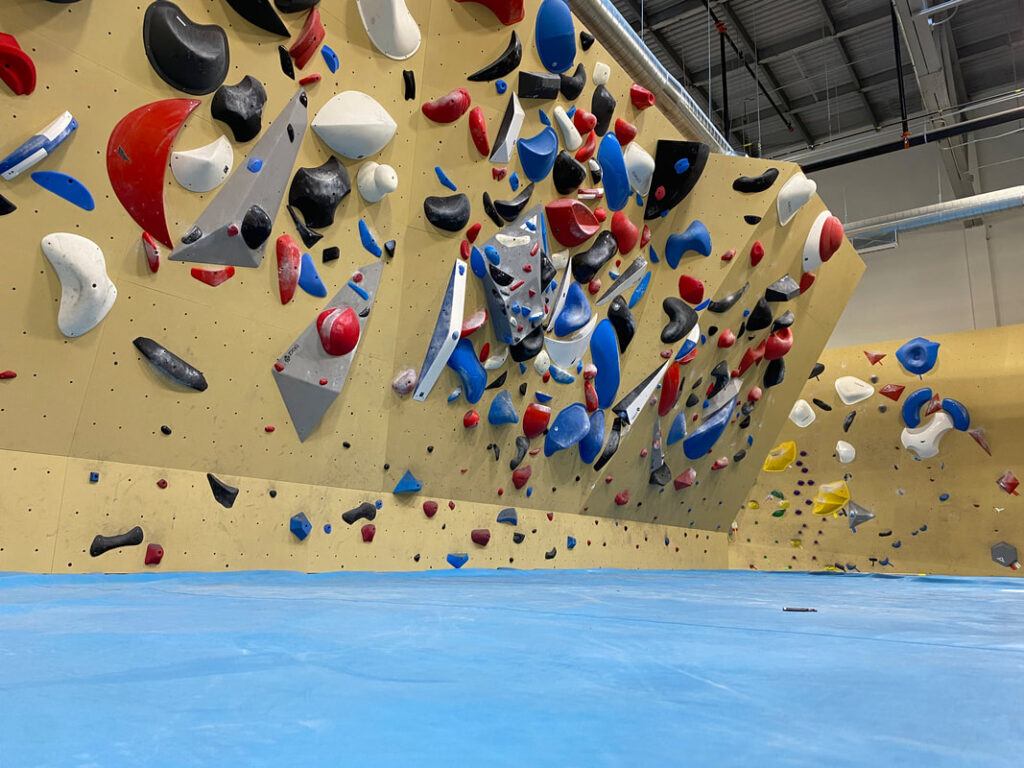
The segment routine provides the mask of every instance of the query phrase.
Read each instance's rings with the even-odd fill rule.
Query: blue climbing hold
[[[492,401],[488,413],[488,421],[491,425],[512,424],[518,423],[519,417],[508,390],[502,390]]]
[[[604,443],[605,423],[604,411],[597,410],[589,415],[590,429],[579,443],[579,454],[582,461],[586,464],[591,464],[601,452]]]
[[[539,133],[532,137],[519,139],[517,143],[520,162],[526,176],[533,182],[540,182],[549,175],[553,167],[558,151],[558,136],[552,127],[548,126]]]
[[[634,290],[628,303],[628,307],[631,309],[642,299],[646,292],[651,281],[652,276],[652,272],[648,271]]]
[[[89,477],[89,483],[95,483],[99,482],[100,476],[98,472],[90,472]]]
[[[520,181],[517,172],[512,172],[509,177],[509,183],[511,188],[513,192],[518,190],[520,185]]]
[[[711,302],[711,299],[706,299],[703,301],[694,308],[697,312],[701,311],[708,307]]]
[[[931,370],[937,362],[939,343],[921,337],[917,337],[903,344],[895,353],[898,361],[909,373],[921,375]]]
[[[575,538],[571,536],[567,536],[567,549],[571,550],[575,548],[577,542]]]
[[[592,336],[590,343],[591,359],[598,369],[594,382],[595,389],[597,393],[599,408],[610,408],[615,400],[620,384],[620,368],[617,338],[611,321],[606,318],[599,323]]]
[[[382,254],[382,250],[370,231],[364,219],[360,219],[358,225],[361,243],[366,250],[379,259]]]
[[[535,397],[538,403],[546,403],[552,401],[552,396],[538,391],[535,393]]]
[[[656,251],[653,243],[651,243],[649,249],[649,259],[651,263],[659,263],[660,260]]]
[[[413,493],[418,493],[423,487],[421,482],[412,474],[411,469],[406,471],[393,490],[392,494]]]
[[[454,568],[459,569],[468,562],[469,556],[465,553],[449,553],[446,558],[448,563]]]
[[[462,388],[468,402],[473,405],[480,400],[487,385],[487,379],[486,372],[479,360],[471,342],[468,338],[461,338],[447,361],[447,366],[457,373],[462,383]]]
[[[260,158],[250,158],[247,163],[247,170],[253,173],[258,173],[262,169],[263,165],[263,160]]]
[[[623,209],[630,199],[631,187],[622,149],[614,133],[608,132],[602,137],[597,154],[597,161],[601,167],[602,175],[601,179],[603,183],[607,205],[611,210],[616,211]]]
[[[590,321],[592,314],[592,310],[581,285],[577,282],[573,282],[568,289],[563,306],[555,321],[553,329],[556,336],[564,337],[580,329]]]
[[[323,527],[324,534],[328,534],[332,533],[332,525],[329,523],[325,523]]]
[[[492,264],[496,266],[500,265],[501,261],[500,255],[495,247],[491,245],[485,245],[484,253],[488,261]]]
[[[669,430],[666,440],[666,445],[673,445],[686,437],[687,431],[687,419],[685,411],[680,411],[675,417]]]
[[[312,258],[309,253],[303,253],[301,263],[301,267],[298,282],[299,287],[309,294],[313,296],[322,298],[327,296],[327,290],[318,273]]]
[[[479,249],[475,246],[472,247],[470,259],[470,266],[475,276],[482,279],[486,274],[486,265],[484,261],[483,255]]]
[[[497,523],[502,524],[508,524],[514,526],[518,524],[517,512],[515,508],[506,508],[499,511],[496,520]]]
[[[535,41],[538,55],[542,63],[547,70],[554,73],[562,73],[569,69],[573,63],[576,55],[576,39],[572,13],[566,0],[543,0],[537,13],[535,29]]]
[[[946,493],[944,493],[939,496],[939,501],[943,502],[947,501],[950,497],[950,494]],[[916,531],[915,534],[913,535],[916,535]]]
[[[941,407],[951,418],[953,422],[954,428],[960,431],[967,431],[970,425],[970,418],[969,413],[964,405],[955,399],[949,398],[944,398],[941,402]]]
[[[670,235],[666,243],[665,252],[666,263],[673,269],[677,268],[683,255],[689,251],[694,251],[705,257],[710,256],[712,247],[711,238],[706,226],[700,220],[694,220],[684,233],[677,233]]]
[[[321,52],[327,66],[331,73],[335,73],[340,65],[339,58],[335,51],[325,44],[321,48]]]
[[[675,173],[680,175],[685,173],[689,170],[690,166],[690,162],[688,158],[683,157],[676,161],[674,165]]]
[[[95,203],[93,197],[87,188],[78,180],[66,174],[54,171],[37,171],[30,174],[32,179],[38,185],[84,210],[91,211],[95,209]]]
[[[375,508],[378,510],[382,509],[383,505],[383,500],[381,499],[376,499],[374,503]]]
[[[450,403],[456,401],[460,396],[461,398],[462,391],[461,387],[457,387],[447,396],[447,402]]]
[[[551,126],[552,124],[550,119],[544,110],[538,107],[539,118],[541,123],[546,126]]]
[[[684,454],[691,460],[699,459],[709,452],[724,432],[729,422],[737,403],[737,397],[733,396],[730,401],[712,414],[691,434],[683,442]]]
[[[574,382],[575,378],[571,373],[552,364],[548,369],[552,379],[557,383],[564,384],[570,384]]]
[[[369,300],[370,294],[366,291],[359,285],[351,281],[350,280],[347,284],[348,287],[361,298],[365,300]]]
[[[504,94],[507,90],[508,86],[507,82],[503,79],[499,79],[495,81],[495,85],[498,95]]]
[[[933,394],[931,388],[921,388],[910,394],[905,400],[902,406],[901,412],[904,423],[909,428],[915,428],[921,424],[920,409],[931,400]]]
[[[435,166],[435,173],[440,183],[444,186],[453,191],[458,191],[457,187],[447,176],[440,166]]]
[[[554,419],[545,438],[544,449],[545,456],[549,457],[558,451],[568,448],[579,443],[590,430],[590,420],[584,405],[578,402],[571,404],[559,412]]]
[[[302,541],[308,536],[312,529],[312,526],[306,515],[301,511],[290,518],[290,530],[298,540]]]

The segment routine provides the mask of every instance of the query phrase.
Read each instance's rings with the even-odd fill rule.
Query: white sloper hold
[[[173,152],[170,161],[171,170],[177,182],[187,190],[200,193],[211,191],[219,186],[229,175],[233,167],[234,157],[231,144],[225,135],[221,135],[218,139],[207,145],[191,150]]]
[[[597,61],[594,66],[592,79],[595,86],[606,85],[610,77],[611,71],[609,65],[603,62]]]
[[[868,383],[856,377],[850,376],[844,376],[836,379],[835,384],[836,391],[842,401],[846,405],[853,405],[869,398],[875,394],[873,387]]]
[[[397,189],[398,185],[398,179],[397,174],[392,166],[371,161],[367,161],[360,168],[357,174],[357,188],[366,202],[373,203],[380,201],[383,197]]]
[[[484,370],[496,370],[502,367],[505,363],[509,354],[509,348],[507,344],[496,343],[496,347],[495,354],[489,356],[483,364]]]
[[[599,313],[594,313],[588,323],[582,328],[564,339],[556,339],[549,336],[545,337],[545,348],[552,362],[555,366],[564,370],[568,370],[575,366],[583,357],[589,347],[591,338],[600,318]]]
[[[98,245],[85,237],[68,233],[53,233],[44,237],[41,244],[44,254],[54,268],[61,284],[62,292],[58,316],[58,327],[66,337],[78,337],[88,332],[101,322],[113,306],[118,292],[107,274],[103,252]]]
[[[801,173],[797,173],[782,186],[778,194],[777,203],[777,210],[780,226],[786,226],[796,214],[816,193],[816,182],[809,179]]]
[[[571,152],[574,152],[582,146],[583,141],[578,130],[572,120],[561,105],[556,105],[553,111],[555,120],[562,134],[564,144],[566,149]]]
[[[546,351],[542,349],[539,354],[533,358],[533,367],[538,374],[543,375],[549,372],[551,361],[550,357]]]
[[[835,449],[839,462],[846,464],[854,461],[856,455],[856,451],[853,445],[843,440],[838,440]]]
[[[311,123],[313,129],[330,148],[341,156],[352,159],[363,159],[380,151],[391,141],[397,129],[397,125],[386,109],[370,96],[361,91],[342,91],[330,99],[319,111]]]
[[[628,144],[623,153],[629,181],[632,188],[644,198],[648,195],[655,168],[655,159],[634,140]]]
[[[387,57],[396,60],[405,60],[415,54],[421,44],[421,33],[416,21],[408,9],[405,0],[355,0],[364,27],[373,45]]]
[[[789,419],[797,426],[801,428],[805,428],[815,421],[816,415],[810,404],[805,399],[798,399],[794,404],[789,415]]]
[[[511,161],[512,153],[515,149],[525,117],[525,113],[515,92],[512,92],[496,136],[489,160],[493,163],[507,163]]]

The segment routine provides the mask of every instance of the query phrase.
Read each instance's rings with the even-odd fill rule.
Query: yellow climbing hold
[[[763,470],[769,472],[781,472],[788,468],[796,458],[797,450],[795,442],[791,441],[786,441],[771,450],[765,460]]]
[[[794,539],[790,539],[790,545],[796,548],[802,548],[802,540],[798,538]]]
[[[833,515],[838,517],[838,513],[850,500],[850,491],[845,481],[837,481],[821,485],[817,495],[814,499],[813,514],[821,516]]]
[[[749,502],[748,500],[748,508],[752,510],[755,510],[760,508],[760,506],[758,502],[754,500],[750,500]]]

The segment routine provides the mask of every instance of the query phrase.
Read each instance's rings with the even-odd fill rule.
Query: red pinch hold
[[[581,163],[585,163],[595,154],[597,147],[595,133],[592,131],[587,134],[587,137],[583,145],[579,148],[575,154],[575,159]]]
[[[681,372],[680,365],[677,361],[673,361],[669,366],[662,380],[661,393],[659,399],[658,411],[659,417],[664,417],[674,408],[678,400],[681,384]]]
[[[755,241],[750,251],[751,266],[756,267],[762,260],[765,254],[765,250],[760,241]]]
[[[325,31],[322,24],[318,8],[314,6],[307,17],[304,25],[295,42],[289,49],[289,53],[300,70],[304,68],[319,46],[325,36]]]
[[[638,132],[637,127],[620,118],[617,118],[614,125],[614,133],[620,144],[623,148],[631,142],[636,136]]]
[[[301,266],[301,251],[297,242],[289,234],[283,234],[277,240],[276,245],[279,291],[282,304],[288,304],[294,296],[298,283]]]
[[[630,252],[635,246],[639,238],[639,231],[636,225],[630,221],[628,217],[622,210],[615,212],[612,217],[610,229],[616,241],[618,247],[619,253],[624,255]]]
[[[482,156],[489,157],[491,149],[489,139],[487,133],[487,126],[483,111],[478,105],[470,111],[469,120],[469,127],[471,136],[475,146]]]
[[[144,231],[142,237],[144,251],[149,269],[152,273],[156,273],[160,267],[159,249],[155,239],[149,233]]]
[[[190,273],[192,277],[212,287],[218,286],[234,276],[235,272],[234,266],[228,266],[218,269],[205,269],[196,267],[192,268]]]
[[[579,132],[581,137],[593,131],[597,123],[597,119],[594,114],[578,108],[573,115],[573,123]]]
[[[35,89],[37,78],[35,66],[33,60],[21,47],[13,35],[0,33],[0,77],[16,95],[27,95],[32,93]]]
[[[654,105],[656,100],[655,96],[652,92],[634,82],[630,88],[629,93],[631,102],[636,109],[641,110],[645,109]]]
[[[469,92],[463,88],[458,88],[433,101],[424,103],[421,108],[424,115],[429,119],[435,122],[445,124],[453,122],[463,115],[470,108],[471,100]]]

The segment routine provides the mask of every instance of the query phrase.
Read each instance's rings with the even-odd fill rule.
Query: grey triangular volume
[[[546,247],[543,237],[543,206],[538,204],[523,214],[513,223],[505,227],[484,243],[483,248],[494,247],[500,256],[499,272],[503,277],[516,276],[503,285],[495,279],[496,271],[488,264],[483,281],[492,327],[498,340],[510,345],[518,344],[544,322],[545,299],[541,289],[541,253]],[[527,237],[529,241],[521,245],[503,245],[499,238]]]
[[[375,299],[384,266],[379,261],[360,268],[363,278],[360,283],[350,282],[339,291],[323,309],[351,307],[359,319],[360,338],[355,348],[345,355],[331,356],[324,349],[314,320],[278,360],[281,370],[273,369],[274,378],[300,440],[304,441],[314,430],[342,390],[359,346],[362,342],[367,321]]]
[[[301,88],[250,150],[248,162],[236,169],[169,257],[172,260],[256,268],[262,261],[266,244],[289,182],[307,124],[307,95]],[[255,210],[265,216],[256,228],[256,234],[250,235],[245,229],[247,214]],[[258,161],[262,164],[256,172],[248,169]]]
[[[665,462],[662,447],[662,438],[660,417],[655,414],[651,448],[650,453],[650,470],[649,483],[653,485],[664,486],[672,479],[672,473]]]

